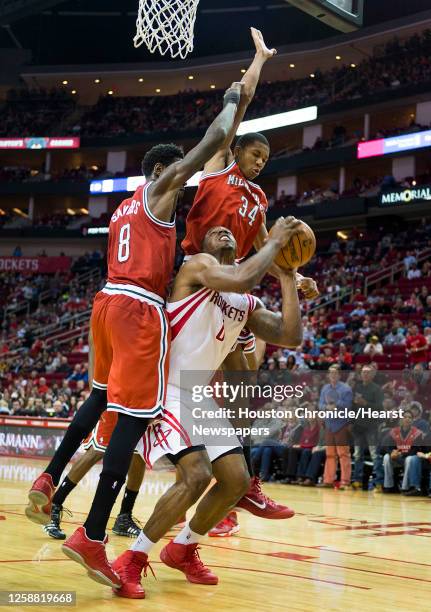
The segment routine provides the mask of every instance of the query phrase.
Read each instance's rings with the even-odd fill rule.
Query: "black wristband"
[[[231,90],[226,93],[224,97],[224,102],[223,106],[225,107],[228,103],[233,102],[237,107],[240,101],[240,93],[236,91]]]

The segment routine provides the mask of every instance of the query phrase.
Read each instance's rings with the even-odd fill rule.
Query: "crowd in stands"
[[[41,417],[52,416],[66,418],[73,415],[79,405],[88,396],[88,359],[89,347],[87,341],[89,311],[94,295],[100,287],[100,276],[81,276],[83,272],[100,267],[103,257],[100,252],[87,253],[75,260],[68,273],[40,274],[1,273],[0,278],[0,293],[2,297],[0,308],[0,413],[24,416]],[[14,252],[15,257],[22,255],[21,247],[17,247]],[[22,303],[27,306],[22,313]]]
[[[37,354],[42,350],[44,343],[42,331],[49,333],[53,330],[73,330],[79,314],[89,311],[94,296],[100,285],[100,275],[86,276],[81,277],[82,273],[92,269],[98,270],[102,257],[100,253],[84,254],[74,262],[68,273],[44,274],[27,274],[4,272],[0,274],[0,355],[10,354],[22,359],[27,352]]]
[[[62,121],[75,107],[75,99],[64,89],[53,89],[49,91],[44,89],[9,90],[7,102],[1,110],[0,136],[17,137],[49,136],[62,134],[54,134],[53,130],[59,129]]]
[[[345,198],[352,198],[356,197],[373,198],[388,190],[417,187],[431,184],[431,173],[429,171],[415,177],[406,177],[403,181],[398,181],[391,175],[367,178],[363,177],[356,177],[351,186],[340,193],[338,181],[334,181],[328,188],[319,187],[317,178],[315,187],[296,195],[288,195],[282,190],[278,197],[269,196],[268,200],[270,208],[296,207],[301,208],[314,205],[323,202],[329,202]],[[30,225],[36,228],[64,229],[70,226],[75,226],[78,221],[80,226],[85,225],[107,226],[111,216],[106,213],[97,219],[93,218],[83,209],[76,209],[73,214],[57,212],[53,213],[42,213],[36,214],[33,220],[12,211],[2,211],[5,213],[0,215],[0,228],[16,227],[17,221],[22,226]],[[192,200],[188,193],[177,208],[177,219],[180,223],[184,223],[191,206]]]
[[[391,175],[366,177],[356,177],[349,187],[340,192],[339,183],[334,180],[330,186],[326,188],[320,187],[316,177],[316,186],[297,195],[288,195],[283,191],[279,194],[278,198],[270,197],[269,200],[270,206],[280,207],[289,206],[303,207],[317,204],[321,202],[328,202],[345,198],[363,197],[364,198],[373,198],[384,192],[404,188],[409,189],[413,187],[418,187],[431,184],[431,173],[428,171],[420,175],[413,177],[407,177],[403,180],[398,181]]]
[[[255,469],[263,481],[275,481],[287,484],[343,490],[351,488],[391,493],[400,491],[407,496],[431,495],[431,410],[424,410],[431,400],[430,375],[425,363],[417,363],[413,369],[384,376],[376,364],[360,365],[344,375],[339,365],[332,364],[326,373],[308,375],[299,369],[276,374],[270,370],[260,370],[260,384],[289,383],[292,389],[302,389],[296,398],[267,402],[256,409],[257,418],[253,423],[254,430],[260,433],[252,438],[252,458]],[[334,415],[334,408],[351,410],[355,416]],[[283,369],[289,369],[288,357],[278,364]]]
[[[315,70],[314,77],[264,83],[259,86],[247,116],[251,118],[273,114],[312,104],[323,105],[363,98],[409,85],[421,84],[431,80],[431,33],[427,31],[402,42],[395,40],[387,45],[384,53],[365,59],[354,68],[345,65],[326,72]],[[207,92],[188,91],[172,96],[118,98],[113,96],[107,96],[100,99],[97,105],[85,114],[74,128],[74,132],[89,136],[115,136],[131,133],[144,133],[186,130],[206,127],[220,108],[222,92],[214,90]],[[334,134],[334,141],[339,144],[346,138],[341,129],[338,134]],[[326,144],[321,142],[318,146]]]
[[[313,104],[320,106],[370,97],[407,86],[411,87],[431,81],[431,31],[426,31],[401,42],[396,39],[388,43],[383,51],[365,59],[353,68],[349,65],[337,66],[326,72],[315,69],[313,77],[261,83],[248,113],[248,118],[263,116]],[[186,91],[173,96],[135,97],[122,97],[110,96],[102,97],[96,105],[85,113],[69,128],[72,133],[87,136],[115,136],[134,133],[139,134],[206,128],[220,108],[222,91],[212,90],[207,92]],[[75,110],[75,97],[67,93],[66,88],[51,91],[39,90],[12,91],[2,113],[0,136],[47,136],[58,127],[66,114]],[[342,128],[333,136],[331,146],[337,146],[345,141],[346,135]],[[325,147],[329,144],[319,140],[315,147]]]
[[[6,166],[0,167],[0,182],[33,182],[56,181],[89,181],[98,176],[107,174],[104,166],[100,167],[96,166],[88,166],[81,164],[82,165],[70,168],[65,168],[58,172],[52,171],[46,171],[44,167],[14,166]]]

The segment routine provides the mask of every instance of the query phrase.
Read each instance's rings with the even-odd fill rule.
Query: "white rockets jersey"
[[[167,303],[167,312],[171,329],[170,370],[168,384],[184,388],[184,380],[180,385],[180,371],[205,371],[212,372],[218,369],[235,344],[250,315],[254,310],[259,302],[257,298],[248,294],[226,293],[206,288],[202,288],[194,294],[176,302]],[[211,376],[206,380],[199,380],[200,384],[206,384],[210,381]]]

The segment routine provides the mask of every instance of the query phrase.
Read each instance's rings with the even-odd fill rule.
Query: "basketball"
[[[298,268],[303,266],[309,262],[315,253],[316,247],[316,239],[313,231],[305,222],[301,221],[301,225],[299,229],[285,246],[280,251],[274,260],[277,265],[284,269]]]

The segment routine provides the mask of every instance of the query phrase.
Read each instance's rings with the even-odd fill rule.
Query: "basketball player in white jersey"
[[[191,390],[196,384],[209,385],[215,370],[219,368],[245,325],[265,341],[284,347],[296,347],[302,341],[302,324],[294,270],[284,273],[280,278],[282,293],[282,314],[268,311],[258,299],[248,294],[268,270],[281,246],[288,242],[300,222],[290,217],[278,220],[271,230],[267,242],[259,252],[240,265],[235,265],[236,243],[232,233],[224,227],[214,227],[207,232],[202,245],[202,253],[192,256],[177,275],[167,309],[171,327],[172,338],[167,398],[163,417],[151,427],[143,439],[143,456],[150,466],[162,455],[167,455],[177,467],[178,480],[162,497],[133,547],[115,560],[112,567],[122,579],[122,588],[113,590],[117,595],[129,598],[142,598],[146,596],[141,584],[141,572],[147,568],[149,551],[203,494],[214,475],[217,482],[200,501],[193,517],[175,539],[162,550],[161,558],[164,563],[183,572],[191,583],[217,584],[218,578],[200,560],[197,550],[199,540],[232,508],[248,489],[250,479],[239,440],[235,436],[220,441],[195,431]],[[229,420],[211,420],[211,426],[230,426]],[[187,371],[195,371],[187,381]]]

